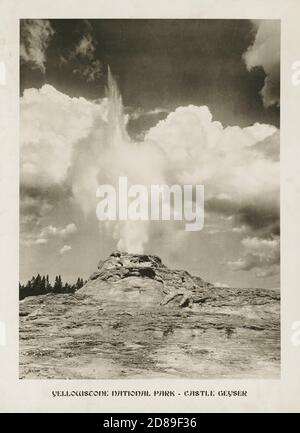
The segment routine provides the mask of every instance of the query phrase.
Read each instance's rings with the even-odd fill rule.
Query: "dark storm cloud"
[[[228,267],[234,271],[254,271],[257,278],[264,278],[278,275],[280,262],[280,218],[279,205],[277,207],[262,203],[254,203],[251,205],[241,206],[237,206],[232,203],[219,203],[215,202],[210,204],[213,211],[222,212],[228,215],[232,214],[233,231],[240,232],[244,235],[241,243],[243,250],[241,256],[236,260],[227,262]]]
[[[127,128],[128,132],[134,139],[141,140],[144,138],[144,133],[150,129],[150,128],[155,126],[159,121],[165,119],[169,113],[168,109],[159,108],[159,107],[152,110],[148,110],[148,111],[140,109],[136,110],[132,109],[129,107],[126,111],[129,117],[128,123],[127,124]]]
[[[94,35],[93,27],[88,20],[83,20],[81,24],[74,29],[75,42],[70,50],[66,49],[60,57],[60,66],[62,69],[67,65],[72,68],[72,73],[80,76],[88,82],[93,82],[101,77],[103,68],[102,62],[96,58],[96,49],[98,42]]]
[[[64,199],[70,195],[70,189],[67,185],[54,184],[47,186],[40,185],[32,186],[22,185],[21,183],[20,188],[20,197],[27,196],[37,199],[43,197],[47,197],[50,202],[55,202]]]
[[[250,227],[252,231],[254,231],[256,235],[263,237],[269,237],[280,234],[280,220],[279,209],[271,209],[268,207],[261,207],[254,205],[249,205],[244,207],[240,208],[235,216],[236,222],[242,225],[246,225]]]
[[[279,235],[280,229],[280,219],[279,204],[278,207],[268,201],[265,203],[256,203],[244,205],[244,204],[235,202],[229,199],[211,198],[205,202],[205,207],[206,211],[214,212],[220,214],[233,217],[233,225],[239,227],[244,225],[250,234],[251,231],[253,235],[264,238],[270,238]]]
[[[192,104],[209,106],[215,118],[226,124],[245,126],[257,122],[279,125],[279,111],[275,106],[266,110],[263,106],[259,92],[264,85],[265,75],[263,70],[256,68],[250,73],[247,69],[242,57],[255,38],[252,23],[246,20],[128,20],[50,20],[55,34],[47,51],[48,65],[45,77],[31,71],[24,65],[21,70],[21,87],[39,87],[45,82],[52,84],[59,90],[72,96],[83,96],[94,99],[103,96],[105,92],[106,76],[107,64],[117,77],[125,106],[148,111],[159,107],[172,111],[176,106]],[[86,65],[97,70],[102,67],[94,76],[86,68],[84,73],[79,73],[83,66],[62,61],[63,66],[59,67],[60,59],[68,59],[69,53],[74,51],[84,36],[88,38],[81,47],[82,51],[94,56]]]
[[[52,185],[48,187],[43,187],[42,185],[32,186],[25,186],[21,184],[20,187],[20,202],[21,232],[27,232],[34,229],[34,227],[38,226],[42,218],[52,211],[57,204],[71,197],[71,190],[67,186],[57,185]]]

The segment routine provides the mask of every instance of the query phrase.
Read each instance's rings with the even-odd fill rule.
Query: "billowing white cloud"
[[[59,251],[59,254],[62,255],[68,252],[72,249],[72,247],[68,245],[64,245]]]
[[[64,227],[57,227],[50,225],[42,229],[40,236],[42,238],[59,237],[64,238],[69,235],[74,233],[77,231],[77,227],[74,223],[70,223]]]
[[[274,126],[256,123],[250,127],[242,128],[237,126],[223,127],[221,123],[214,120],[207,106],[195,106],[179,107],[147,132],[142,142],[134,142],[128,135],[126,129],[127,120],[123,110],[121,97],[112,78],[108,98],[95,102],[80,98],[72,98],[59,92],[48,84],[39,90],[31,89],[26,91],[21,101],[21,180],[27,189],[39,186],[64,185],[71,191],[73,198],[85,213],[95,212],[97,203],[95,193],[98,185],[108,183],[115,185],[120,176],[127,176],[130,184],[205,184],[206,211],[224,216],[227,225],[232,223],[239,235],[260,239],[269,239],[277,235],[279,216],[279,176],[278,147],[278,130]],[[142,252],[149,239],[154,237],[155,225],[141,220],[132,224],[125,222],[118,222],[101,226],[103,230],[107,230],[116,241],[118,247],[133,252]]]
[[[266,75],[263,88],[260,90],[265,108],[274,105],[279,105],[280,99],[280,20],[257,20],[252,23],[256,30],[256,35],[253,43],[243,55],[244,60],[249,71],[255,67],[262,67]]]
[[[30,64],[33,69],[40,69],[44,74],[46,70],[46,50],[54,33],[54,31],[49,21],[50,20],[34,19],[23,19],[20,23],[21,26],[20,31],[21,40],[20,49],[20,53],[21,61]]]
[[[77,232],[77,227],[74,223],[70,223],[63,227],[56,227],[52,225],[49,225],[39,230],[32,229],[31,231],[27,232],[26,231],[21,233],[21,243],[26,246],[35,245],[42,245],[48,243],[49,240],[55,238],[65,239],[67,237]]]
[[[47,186],[63,182],[71,165],[72,159],[72,153],[76,143],[89,136],[97,119],[102,113],[102,107],[83,98],[72,98],[58,91],[53,87],[46,84],[40,89],[26,89],[20,102],[21,146],[21,176],[22,185],[42,185]]]
[[[266,201],[271,208],[278,208],[279,174],[279,163],[259,154],[257,147],[266,138],[271,139],[277,130],[274,126],[255,123],[252,127],[242,128],[237,126],[224,128],[220,122],[214,121],[208,107],[187,106],[178,108],[146,134],[145,142],[159,148],[165,157],[166,165],[165,171],[170,183],[191,184],[204,184],[206,201],[211,203],[220,204],[219,211],[228,209],[233,212],[255,203],[257,207],[261,206],[266,207]]]

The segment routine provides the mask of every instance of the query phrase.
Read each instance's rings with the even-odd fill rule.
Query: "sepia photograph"
[[[280,286],[280,46],[281,24],[279,19],[23,19],[19,20],[20,149],[19,314],[19,379],[280,379]]]

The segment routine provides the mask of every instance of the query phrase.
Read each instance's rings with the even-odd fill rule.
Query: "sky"
[[[62,276],[65,281],[74,281],[78,276],[86,278],[96,269],[97,262],[118,247],[157,254],[170,267],[183,268],[215,284],[243,287],[279,287],[279,138],[280,116],[280,21],[218,20],[20,20],[20,121],[21,125],[20,226],[20,280],[25,281],[37,273]],[[97,185],[108,182],[114,183],[119,175],[126,175],[132,183],[203,184],[205,189],[205,228],[198,232],[185,232],[179,222],[154,222],[150,224],[100,224],[95,213],[97,202],[95,195]],[[108,65],[112,73],[116,95],[108,92]],[[119,132],[112,133],[112,122]]]

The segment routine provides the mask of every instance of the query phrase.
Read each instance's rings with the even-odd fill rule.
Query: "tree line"
[[[63,283],[61,275],[56,276],[53,284],[50,283],[48,275],[44,276],[39,275],[33,277],[25,284],[19,283],[19,299],[21,300],[28,296],[43,295],[49,293],[73,293],[82,287],[85,283],[83,278],[78,277],[78,278],[75,284]]]

